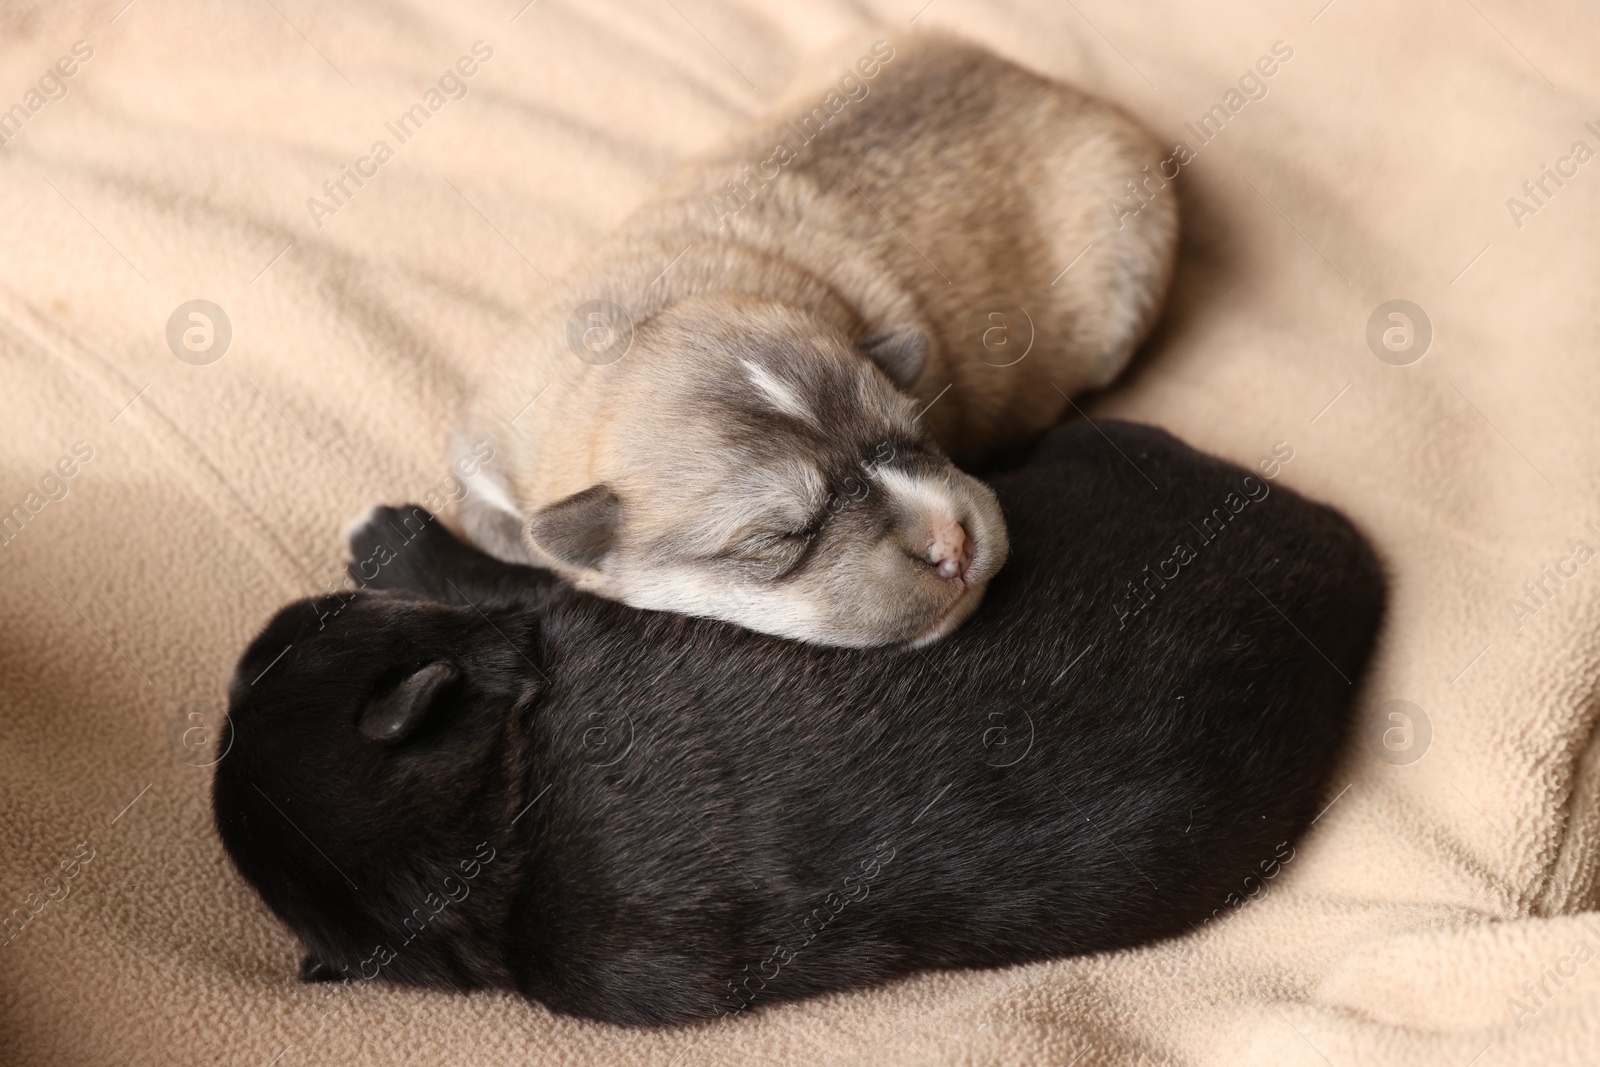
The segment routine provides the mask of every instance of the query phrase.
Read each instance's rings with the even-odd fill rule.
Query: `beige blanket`
[[[8,5],[0,21],[0,554],[0,1061],[9,1064],[615,1063],[1422,1064],[1580,1064],[1600,1059],[1600,752],[1594,743],[1600,652],[1600,469],[1595,418],[1600,140],[1599,8],[1577,0],[1521,8],[1503,0],[1226,2],[1035,0],[780,3],[775,0],[491,0],[433,5],[112,0],[94,7]],[[1140,951],[991,972],[945,973],[697,1028],[635,1033],[560,1018],[510,997],[299,985],[296,946],[233,873],[211,829],[204,741],[234,657],[275,606],[338,578],[341,524],[368,504],[449,487],[440,444],[462,392],[519,312],[670,169],[783,90],[803,54],[873,22],[954,27],[1031,66],[1119,99],[1170,144],[1187,230],[1170,313],[1133,376],[1095,409],[1152,421],[1244,464],[1293,450],[1279,477],[1345,509],[1373,539],[1393,576],[1393,608],[1323,815],[1272,880],[1247,882],[1196,935]]]

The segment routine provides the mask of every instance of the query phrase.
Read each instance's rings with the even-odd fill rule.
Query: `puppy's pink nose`
[[[951,580],[964,577],[972,562],[972,544],[962,525],[954,520],[939,523],[935,528],[933,540],[928,553],[928,560],[942,579]]]

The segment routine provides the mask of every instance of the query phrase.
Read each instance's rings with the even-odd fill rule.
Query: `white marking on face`
[[[759,365],[749,360],[740,359],[749,379],[775,408],[791,416],[805,421],[814,426],[819,425],[816,417],[794,389]]]
[[[894,468],[875,467],[871,471],[871,476],[883,487],[887,494],[909,510],[925,514],[932,526],[959,521],[959,508],[949,491],[942,483],[929,479],[914,477]]]

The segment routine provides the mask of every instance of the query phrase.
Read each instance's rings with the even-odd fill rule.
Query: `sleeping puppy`
[[[1020,446],[1060,419],[1070,395],[1111,382],[1148,330],[1167,286],[1177,227],[1172,197],[1156,196],[1137,213],[1107,207],[1161,158],[1144,133],[1122,112],[955,39],[920,37],[863,46],[846,72],[804,88],[741,135],[687,167],[532,314],[530,326],[498,354],[454,441],[457,458],[488,443],[498,462],[474,477],[456,524],[491,555],[552,569],[585,590],[635,606],[721,619],[765,632],[826,645],[928,644],[951,632],[971,613],[1008,552],[1004,522],[989,489],[956,468]]]
[[[238,869],[306,946],[305,978],[383,979],[412,986],[512,989],[562,1012],[618,1024],[667,1025],[885,981],[927,968],[996,966],[1124,947],[1186,932],[1275,874],[1316,809],[1381,612],[1384,586],[1371,550],[1341,516],[1146,427],[1108,423],[1053,430],[1026,465],[993,481],[1012,523],[1013,557],[978,614],[936,659],[916,650],[832,650],[787,642],[712,621],[639,611],[579,593],[544,571],[502,564],[455,540],[421,508],[382,509],[351,543],[357,561],[378,560],[377,579],[331,618],[310,600],[284,608],[243,655],[229,695],[234,741],[213,782],[216,826]]]

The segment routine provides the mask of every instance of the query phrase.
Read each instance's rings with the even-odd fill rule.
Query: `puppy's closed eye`
[[[796,522],[750,528],[735,540],[721,555],[724,559],[739,563],[759,565],[768,580],[775,579],[794,570],[802,562],[822,529],[825,517],[818,515]]]
[[[743,484],[735,485],[718,499],[731,520],[712,556],[725,561],[757,563],[766,568],[781,568],[775,573],[768,569],[768,578],[788,571],[798,564],[828,519],[829,484],[812,464],[787,461],[751,473]]]

